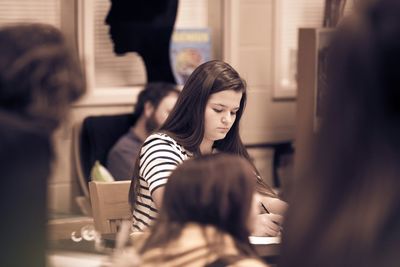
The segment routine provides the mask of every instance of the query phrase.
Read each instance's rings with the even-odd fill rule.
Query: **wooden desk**
[[[86,267],[99,267],[109,260],[108,255],[110,255],[115,245],[115,240],[116,234],[103,234],[102,237],[105,248],[100,251],[96,250],[95,246],[93,241],[89,241],[73,242],[71,239],[55,240],[50,241],[47,256],[49,264],[49,267],[73,267],[77,266]],[[258,244],[253,244],[256,251],[261,258],[269,264],[273,265],[277,263],[279,257],[280,245],[280,238],[265,238],[263,237],[258,239]],[[264,244],[259,244],[264,240]]]
[[[108,266],[106,265],[109,261],[109,257],[105,255],[87,253],[73,252],[67,252],[53,251],[47,253],[47,267],[97,267]]]
[[[266,262],[269,264],[277,264],[279,258],[281,242],[281,238],[279,237],[250,237],[250,242],[254,247],[259,256]]]
[[[47,267],[99,267],[106,266],[110,259],[109,256],[113,250],[105,248],[100,250],[96,249],[94,241],[89,241],[83,240],[79,242],[75,242],[70,239],[60,239],[56,240],[52,240],[48,241],[47,258]]]
[[[49,219],[47,226],[48,235],[48,239],[51,241],[55,240],[68,239],[70,238],[73,231],[80,232],[81,228],[87,225],[94,225],[93,219],[94,218],[80,215],[76,215],[70,214],[72,215],[54,215],[53,218]]]
[[[272,257],[279,256],[280,248],[280,244],[269,244],[267,245],[254,245],[255,249],[259,256],[263,257]]]

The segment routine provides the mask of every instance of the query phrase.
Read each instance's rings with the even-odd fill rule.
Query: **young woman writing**
[[[187,159],[210,153],[222,152],[237,155],[251,162],[250,157],[241,140],[239,132],[239,124],[246,102],[246,84],[236,71],[227,63],[220,61],[209,61],[199,66],[188,79],[180,95],[174,108],[166,121],[157,132],[148,137],[141,148],[140,155],[137,161],[132,181],[130,193],[130,200],[133,210],[133,226],[136,231],[144,231],[157,216],[158,210],[161,206],[164,187],[171,172],[180,164]],[[262,202],[271,213],[260,214],[257,218],[258,222],[254,234],[275,236],[280,232],[280,225],[282,221],[282,215],[286,208],[286,203],[278,199],[270,187],[261,180],[254,165],[254,179],[257,179],[257,189],[263,196]]]

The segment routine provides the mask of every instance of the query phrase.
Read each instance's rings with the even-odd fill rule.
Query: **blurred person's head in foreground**
[[[216,229],[215,235],[208,235],[206,230],[203,237],[208,241],[207,246],[217,254],[227,252],[223,250],[227,245],[221,237],[226,234],[233,238],[235,248],[241,254],[249,256],[254,255],[248,238],[254,227],[254,222],[258,212],[257,198],[253,168],[248,161],[237,156],[219,153],[203,156],[185,161],[173,171],[166,186],[162,206],[157,220],[152,229],[149,237],[142,248],[142,252],[156,248],[167,247],[179,238],[186,227],[195,224],[201,228],[212,227]]]
[[[282,255],[282,266],[332,266],[397,266],[400,259],[398,251],[400,244],[400,195],[398,191],[400,184],[400,2],[396,0],[383,0],[362,2],[354,16],[340,26],[332,42],[328,74],[328,90],[324,116],[308,171],[300,177],[295,185],[284,231]]]
[[[60,31],[53,26],[41,24],[17,24],[0,28],[0,166],[4,178],[0,191],[1,198],[0,211],[3,217],[3,226],[0,231],[2,239],[0,266],[29,266],[36,267],[45,266],[46,231],[47,221],[47,195],[48,181],[54,156],[51,135],[66,115],[70,104],[84,93],[85,88],[83,76],[79,65],[70,52]]]
[[[51,132],[55,129],[66,115],[70,104],[81,96],[85,90],[84,80],[79,63],[67,46],[63,36],[59,30],[52,26],[43,24],[18,24],[0,28],[0,108],[8,112],[14,113],[33,121],[40,127]]]

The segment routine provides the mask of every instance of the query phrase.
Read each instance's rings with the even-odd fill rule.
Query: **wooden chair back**
[[[131,181],[100,182],[92,181],[89,184],[90,197],[95,228],[100,234],[115,233],[118,231],[118,227],[122,220],[132,220],[132,215],[128,198]]]

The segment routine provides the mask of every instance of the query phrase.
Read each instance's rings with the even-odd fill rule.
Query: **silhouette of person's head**
[[[147,73],[148,82],[161,81],[176,83],[172,71],[169,56],[170,41],[172,34],[176,17],[178,4],[178,0],[111,0],[111,7],[105,21],[110,27],[110,35],[114,45],[114,52],[118,55],[122,55],[128,52],[137,52],[143,59]]]

